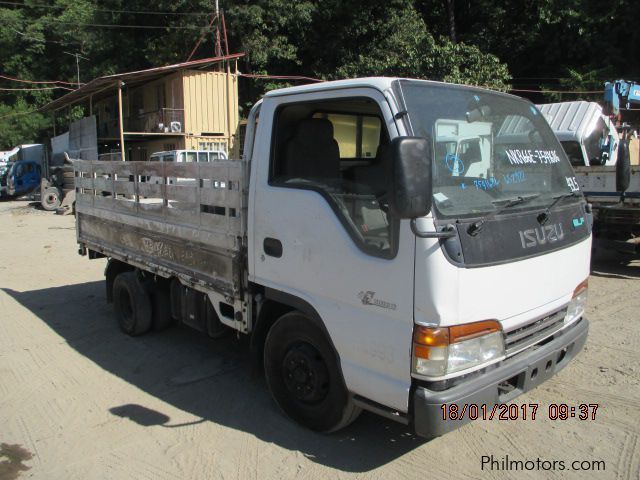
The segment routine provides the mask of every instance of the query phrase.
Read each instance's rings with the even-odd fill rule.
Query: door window
[[[574,141],[563,141],[561,143],[564,150],[566,154],[569,159],[572,166],[584,166],[585,164],[581,147],[579,143]]]
[[[370,116],[351,114],[339,114],[323,112],[316,112],[313,117],[316,118],[326,118],[331,122],[334,132],[334,138],[338,144],[341,159],[351,159],[374,158],[376,155],[380,140],[381,125],[380,118],[376,116]]]
[[[312,190],[321,194],[330,205],[345,228],[358,247],[369,254],[391,259],[396,253],[398,222],[389,212],[388,195],[390,188],[390,167],[384,153],[389,137],[382,125],[380,109],[376,103],[369,99],[352,99],[327,102],[298,103],[281,107],[276,113],[270,184],[283,187]]]

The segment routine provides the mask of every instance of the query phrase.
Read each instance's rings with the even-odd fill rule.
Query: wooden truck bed
[[[94,161],[74,160],[76,195],[76,214],[77,238],[80,245],[91,251],[129,263],[164,277],[175,276],[196,287],[211,288],[237,299],[241,295],[243,271],[243,251],[246,226],[245,163],[240,161],[223,161],[201,163]]]

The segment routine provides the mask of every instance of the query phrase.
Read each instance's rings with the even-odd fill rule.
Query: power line
[[[63,89],[71,91],[75,90],[74,89],[62,86],[55,86],[51,87],[45,87],[23,88],[0,88],[0,91],[39,91],[46,90]]]
[[[0,78],[7,80],[12,81],[31,84],[56,84],[75,85],[79,85],[75,82],[69,82],[57,80],[53,81],[36,81],[14,78],[0,73]]]
[[[28,39],[42,43],[49,43],[61,45],[80,45],[80,43],[74,42],[66,42],[50,40],[45,40],[30,36],[11,27],[8,27],[16,33]]]
[[[510,89],[509,91],[517,92],[540,93],[549,93],[572,94],[603,94],[604,90],[580,91],[572,90],[551,90],[543,89],[539,90],[527,89]]]
[[[324,82],[325,80],[310,77],[302,76],[273,75],[250,74],[238,73],[237,75],[242,77],[264,79],[287,80],[301,80],[315,82]]]
[[[127,10],[119,10],[95,9],[94,12],[109,13],[121,13],[136,14],[153,15],[176,16],[206,16],[210,15],[210,12],[170,12]],[[5,5],[9,5],[30,8],[47,8],[51,9],[66,8],[63,6],[36,4],[24,5],[24,3],[14,2],[0,1],[0,4]]]
[[[40,109],[38,108],[36,109],[23,112],[14,112],[1,116],[0,115],[0,120],[10,117],[26,115],[38,112]]]
[[[136,29],[158,29],[165,30],[169,29],[180,30],[200,30],[208,28],[207,26],[203,27],[191,26],[163,26],[141,25],[126,25],[104,24],[82,23],[61,21],[56,19],[49,19],[50,22],[54,22],[63,25],[71,25],[79,27],[115,28]]]

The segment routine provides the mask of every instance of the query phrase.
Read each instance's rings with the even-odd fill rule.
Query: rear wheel
[[[113,294],[114,306],[121,329],[126,333],[132,336],[140,335],[147,332],[151,328],[152,322],[152,311],[151,300],[146,289],[138,279],[135,271],[127,271],[117,275],[114,281],[113,288]]]
[[[269,388],[278,406],[290,417],[297,422],[313,430],[324,432],[331,432],[341,429],[356,419],[360,412],[359,408],[355,406],[344,384],[337,358],[330,343],[321,329],[299,312],[290,312],[278,319],[267,335],[264,352],[264,361],[266,377]]]

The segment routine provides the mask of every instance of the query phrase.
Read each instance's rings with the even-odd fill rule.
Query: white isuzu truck
[[[75,161],[79,252],[92,258],[107,257],[106,291],[125,333],[135,335],[179,321],[215,337],[230,329],[250,336],[251,353],[264,370],[272,397],[287,416],[316,431],[330,432],[349,424],[363,408],[411,426],[417,434],[433,438],[468,422],[442,418],[445,406],[487,405],[489,409],[539,385],[567,365],[585,344],[589,325],[584,316],[591,244],[591,217],[566,156],[544,118],[533,104],[514,96],[471,87],[408,79],[364,78],[275,90],[254,106],[249,117],[243,159],[201,163]],[[197,181],[154,184],[140,180],[149,177],[193,179]]]

